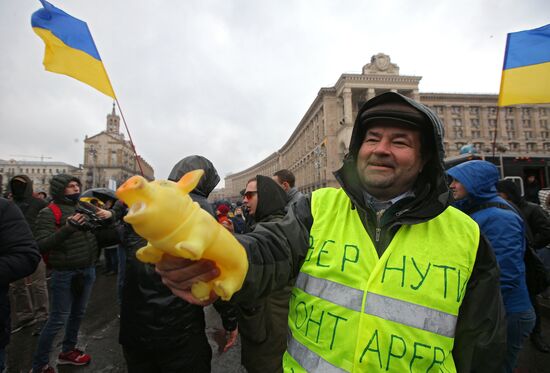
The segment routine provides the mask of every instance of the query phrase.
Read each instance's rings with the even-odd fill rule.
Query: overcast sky
[[[421,75],[420,92],[498,93],[506,33],[534,28],[550,23],[550,0],[391,1],[349,0],[270,1],[250,0],[148,0],[51,0],[52,4],[72,15],[87,22],[123,110],[138,152],[154,167],[156,178],[166,178],[173,165],[185,155],[202,154],[213,161],[221,177],[247,168],[279,149],[287,140],[322,87],[333,86],[342,73],[358,73],[374,54],[385,53],[399,66],[401,75]],[[38,0],[0,0],[0,15],[2,55],[0,59],[0,159],[23,159],[12,155],[45,156],[75,165],[83,163],[83,139],[105,129],[106,115],[111,111],[112,100],[94,89],[67,76],[46,72],[42,65],[44,43],[30,28],[30,15],[41,6]]]

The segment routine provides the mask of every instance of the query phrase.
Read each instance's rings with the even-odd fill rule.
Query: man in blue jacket
[[[523,341],[531,332],[535,323],[535,316],[526,285],[524,257],[526,240],[524,222],[512,206],[497,194],[496,185],[499,179],[499,173],[496,166],[486,161],[475,160],[460,164],[448,170],[448,174],[453,178],[450,187],[456,201],[455,206],[471,216],[478,224],[482,232],[488,239],[495,253],[500,269],[501,292],[506,310],[507,322],[507,350],[505,366],[505,372],[513,372]]]

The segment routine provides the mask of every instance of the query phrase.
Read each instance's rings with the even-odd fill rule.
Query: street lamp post
[[[324,156],[325,154],[324,149],[319,144],[314,150],[315,159],[314,161],[314,165],[317,171],[317,189],[321,187],[321,172],[320,172],[322,164],[321,160]]]
[[[93,147],[92,146],[89,150],[89,154],[91,155],[92,161],[92,183],[91,187],[94,188],[96,187],[96,179],[95,174],[96,174],[95,170],[97,159],[97,150]]]

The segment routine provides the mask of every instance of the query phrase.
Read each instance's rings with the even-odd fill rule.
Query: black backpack
[[[527,243],[524,257],[526,277],[526,283],[530,294],[538,294],[540,293],[550,286],[550,273],[542,261],[529,241],[530,234],[527,234]],[[525,231],[530,232],[530,228],[526,225],[526,221],[520,210],[504,203],[496,202],[490,202],[475,206],[467,211],[466,212],[469,216],[473,213],[487,208],[494,207],[513,211],[521,217],[524,223]]]

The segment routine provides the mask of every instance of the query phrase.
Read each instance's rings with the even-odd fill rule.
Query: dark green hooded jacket
[[[35,236],[41,252],[48,254],[48,265],[54,269],[63,270],[68,270],[88,267],[94,265],[97,256],[98,250],[96,238],[92,232],[79,230],[67,224],[66,219],[75,213],[75,207],[76,203],[65,197],[64,192],[66,186],[72,181],[77,181],[80,185],[80,179],[66,174],[60,174],[53,177],[50,183],[50,195],[54,198],[52,202],[59,206],[62,214],[60,222],[60,226],[56,226],[56,222],[55,217],[51,209],[47,207],[41,210],[37,217],[35,231]]]

